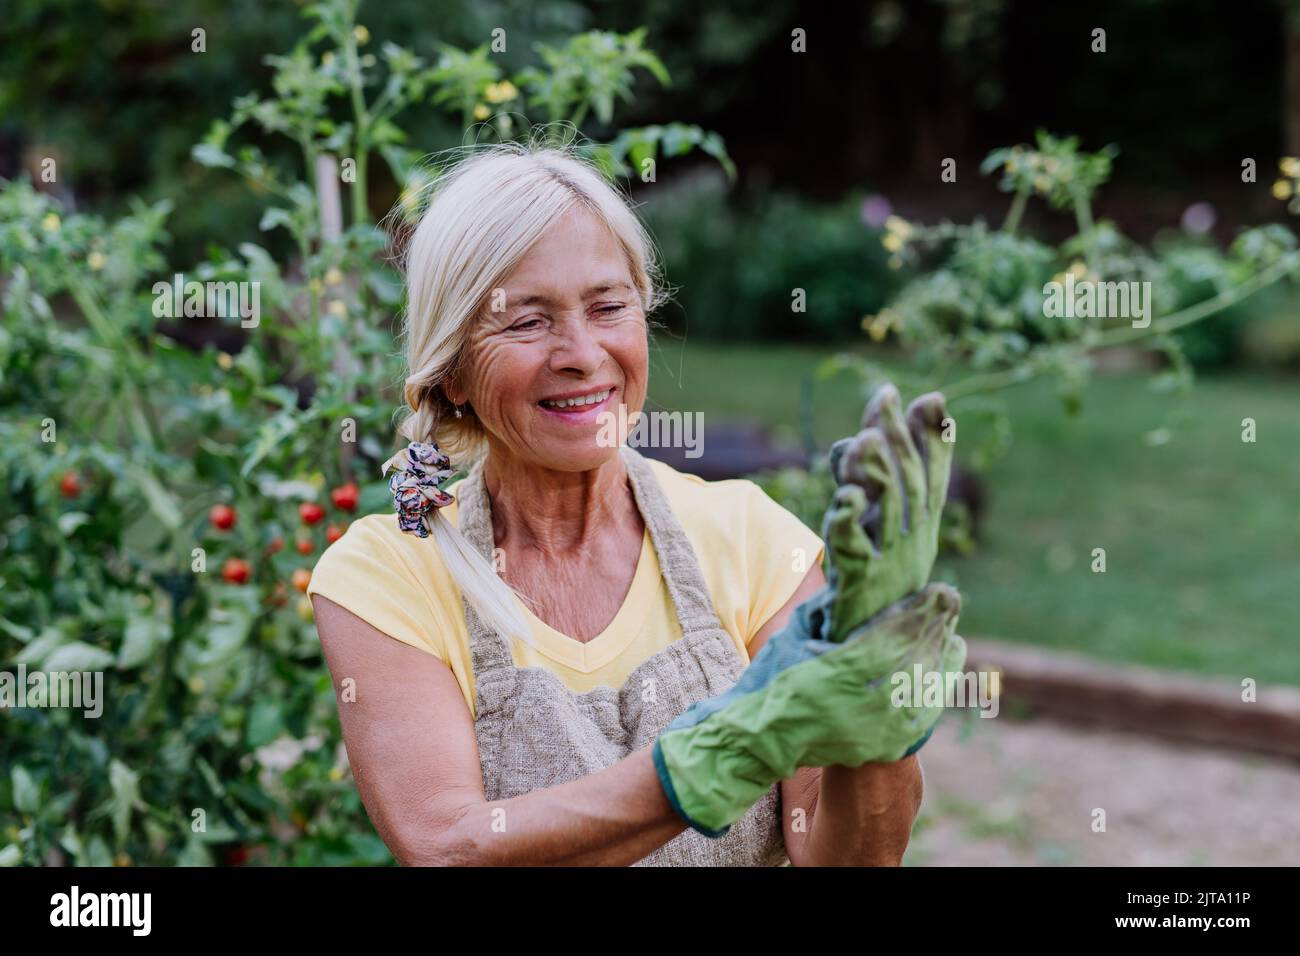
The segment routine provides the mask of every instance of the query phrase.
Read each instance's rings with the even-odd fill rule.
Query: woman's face
[[[646,317],[629,268],[616,238],[594,215],[577,206],[544,233],[493,294],[470,337],[465,374],[447,392],[454,403],[470,402],[492,439],[529,464],[560,471],[591,470],[616,453],[620,404],[628,418],[643,407],[646,395],[648,358]]]

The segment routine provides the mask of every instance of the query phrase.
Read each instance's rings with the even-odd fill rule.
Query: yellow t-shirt
[[[823,555],[822,540],[748,479],[733,479],[709,482],[648,458],[672,511],[694,548],[719,619],[747,663],[749,642],[786,602]],[[443,563],[434,540],[399,531],[395,512],[368,515],[354,521],[341,538],[325,551],[314,568],[307,595],[320,594],[394,638],[437,657],[450,667],[473,715],[475,696],[468,634],[460,592]],[[633,669],[683,635],[647,528],[630,592],[605,631],[584,644],[555,630],[517,602],[534,635],[536,647],[513,640],[513,658],[518,667],[537,666],[553,670],[572,691],[580,693],[599,685],[621,687]],[[456,503],[441,510],[454,525],[458,522]]]

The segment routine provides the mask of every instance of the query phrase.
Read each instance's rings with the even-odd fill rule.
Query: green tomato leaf
[[[55,649],[42,663],[42,669],[50,672],[67,671],[99,671],[107,668],[114,663],[114,655],[103,649],[78,641],[63,645]]]
[[[250,712],[246,738],[249,748],[261,747],[271,741],[283,730],[283,719],[279,705],[272,701],[264,701],[254,705]]]
[[[11,772],[11,780],[14,806],[22,813],[35,813],[40,807],[40,787],[26,769],[20,766],[15,766]]]
[[[167,622],[155,615],[132,616],[129,622],[119,651],[117,663],[118,668],[123,669],[138,667],[150,659],[161,645],[166,642],[169,636],[169,630]]]

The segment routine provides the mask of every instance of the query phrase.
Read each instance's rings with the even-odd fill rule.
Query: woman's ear
[[[444,398],[453,406],[460,406],[465,402],[466,398],[465,392],[458,382],[458,377],[454,376],[444,382],[439,388]]]

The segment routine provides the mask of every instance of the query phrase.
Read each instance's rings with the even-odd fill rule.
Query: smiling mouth
[[[555,411],[579,411],[585,408],[603,403],[613,392],[614,388],[605,388],[582,396],[571,398],[554,400],[550,399],[543,399],[538,403],[541,407]]]

